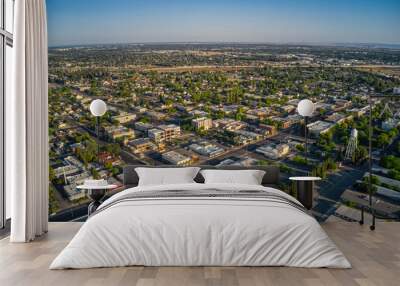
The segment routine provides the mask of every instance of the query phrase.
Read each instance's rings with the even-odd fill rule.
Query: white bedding
[[[224,184],[195,184],[135,187],[114,195],[100,206],[101,211],[86,222],[68,245],[51,264],[50,269],[106,267],[134,265],[159,266],[278,266],[351,268],[350,264],[326,234],[315,219],[290,205],[260,199],[232,198],[158,198],[136,201],[123,201],[113,205],[116,200],[133,192],[173,190],[203,190],[213,188],[220,190],[262,190],[272,194],[278,194],[296,202],[292,197],[276,189],[250,185]]]

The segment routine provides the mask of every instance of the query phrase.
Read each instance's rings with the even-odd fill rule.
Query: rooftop
[[[331,128],[334,124],[329,122],[323,121],[317,121],[312,123],[311,123],[307,125],[308,128],[310,132],[321,133],[325,132]]]

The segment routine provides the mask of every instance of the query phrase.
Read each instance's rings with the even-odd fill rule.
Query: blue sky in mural
[[[360,43],[400,43],[400,1],[396,0],[350,0],[337,0],[333,1],[311,0],[298,1],[288,0],[253,1],[249,0],[213,1],[206,0],[196,1],[171,0],[167,1],[154,0],[150,1],[118,0],[47,0],[49,35],[49,46],[60,45],[110,43],[165,42],[269,42],[284,43],[288,42],[321,43],[355,42]]]

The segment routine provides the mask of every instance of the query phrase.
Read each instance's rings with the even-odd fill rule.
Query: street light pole
[[[372,215],[372,223],[370,227],[371,230],[375,230],[375,226],[376,214],[375,210],[373,207],[372,197],[373,193],[372,186],[372,149],[373,127],[372,123],[373,119],[373,109],[372,98],[393,99],[397,99],[397,101],[400,97],[399,95],[376,95],[372,96],[371,94],[368,95],[369,113],[369,132],[368,136],[369,140],[368,147],[368,165],[369,177],[368,175],[369,180],[368,185],[369,205],[369,209]],[[362,211],[360,223],[362,224],[364,219],[364,208],[362,208]]]
[[[305,161],[308,167],[308,132],[307,128],[308,122],[308,116],[305,116]]]
[[[100,138],[99,136],[100,132],[99,128],[100,130],[100,117],[98,116],[96,116],[96,136],[98,141],[97,144],[97,157],[99,160],[99,146]]]
[[[99,146],[100,136],[99,138],[100,130],[100,117],[104,115],[105,114],[107,110],[107,106],[105,102],[99,99],[95,99],[90,105],[90,110],[92,115],[96,117],[96,125],[95,129],[97,140],[98,140],[97,145],[97,158],[99,161]]]
[[[304,117],[305,127],[305,160],[308,167],[308,127],[307,129],[308,122],[308,118],[313,114],[315,110],[315,106],[313,102],[311,100],[307,99],[302,99],[298,104],[297,110],[300,115]]]
[[[369,146],[368,144],[369,151],[368,149],[369,157],[368,167],[369,171],[369,180],[368,184],[369,198],[369,206],[370,210],[372,213],[372,224],[370,227],[371,231],[375,229],[375,213],[373,209],[372,208],[372,135],[373,131],[372,124],[372,111],[373,113],[372,106],[372,101],[371,94],[369,94],[369,110],[370,108],[369,117]]]

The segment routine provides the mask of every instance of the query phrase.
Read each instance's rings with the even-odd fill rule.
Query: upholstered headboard
[[[278,166],[267,165],[265,166],[253,166],[249,167],[235,166],[222,166],[218,167],[214,166],[202,165],[204,166],[196,166],[202,169],[210,169],[233,170],[239,170],[254,169],[267,171],[262,180],[262,185],[267,186],[277,186],[279,183],[280,175],[280,171]],[[139,178],[135,170],[136,167],[161,168],[182,168],[178,166],[164,165],[155,166],[135,165],[128,165],[123,168],[123,182],[125,186],[133,187],[138,185]],[[195,181],[199,183],[204,183],[204,179],[200,173],[196,176]]]

